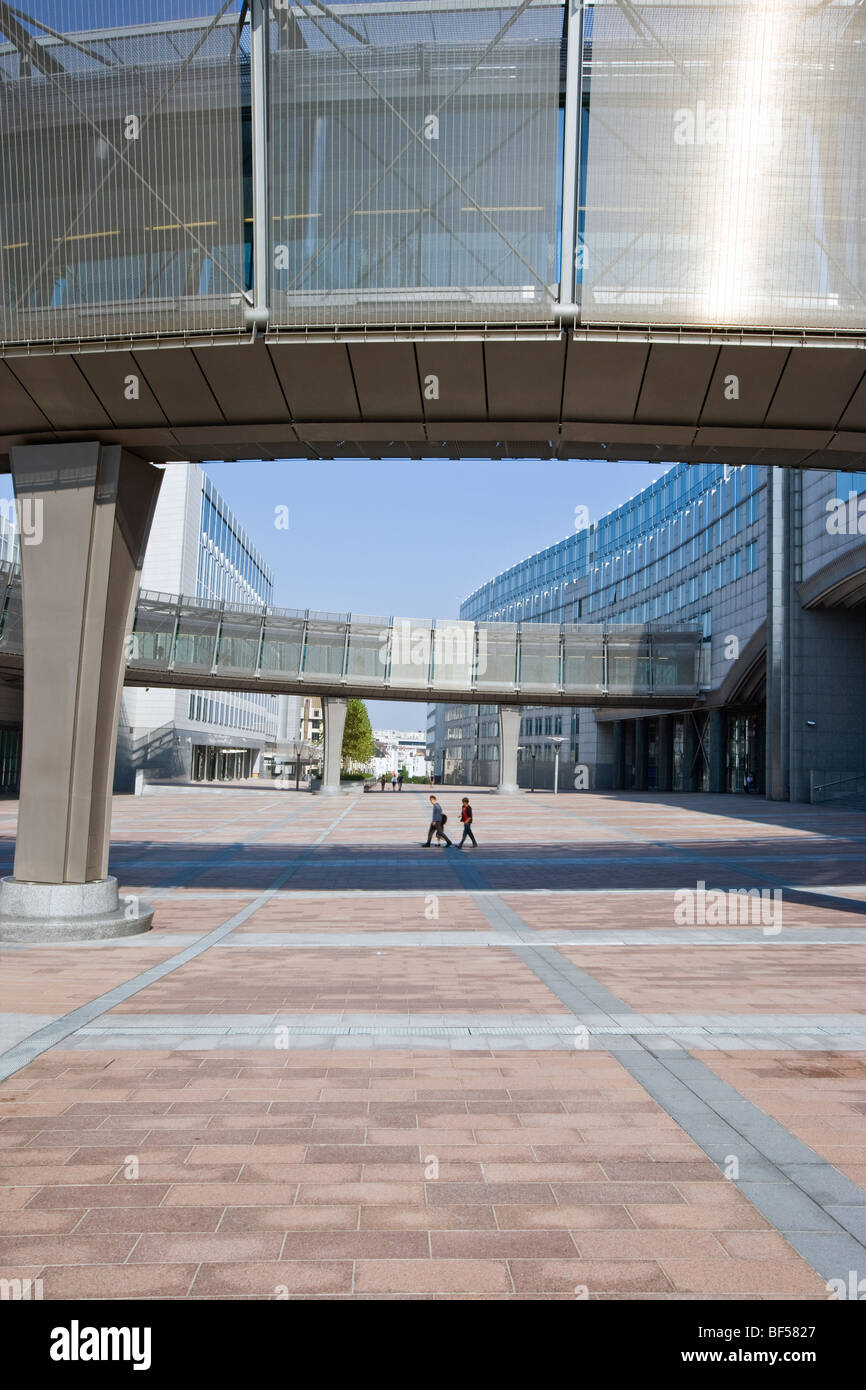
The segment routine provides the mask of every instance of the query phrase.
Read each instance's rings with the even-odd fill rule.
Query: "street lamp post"
[[[534,793],[535,787],[535,760],[537,756],[537,747],[529,745],[520,745],[521,750],[529,753],[531,760],[531,781],[530,792]]]
[[[555,761],[554,784],[554,794],[558,794],[559,766],[561,747],[565,741],[565,736],[554,736],[548,739],[555,745]]]

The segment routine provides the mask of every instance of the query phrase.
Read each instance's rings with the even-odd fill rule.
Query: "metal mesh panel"
[[[122,337],[160,331],[176,333],[241,327],[249,269],[244,223],[240,99],[241,56],[237,41],[238,0],[106,0],[97,7],[90,1],[0,0],[0,337],[7,342]],[[107,24],[94,29],[94,13]]]
[[[402,6],[339,4],[327,7],[271,0],[270,62],[272,326],[547,320],[557,270],[559,89],[563,8],[550,0],[529,0],[492,7],[479,0],[415,0]]]
[[[685,0],[657,3],[595,3],[588,8],[584,52],[584,117],[585,193],[578,247],[583,321],[862,329],[866,304],[866,11],[843,0]]]

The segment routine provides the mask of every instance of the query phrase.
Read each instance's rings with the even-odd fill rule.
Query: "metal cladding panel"
[[[585,342],[572,339],[568,342],[562,414],[564,419],[579,421],[604,421],[633,418],[642,381],[649,349],[647,345],[615,342]]]
[[[442,344],[419,342],[415,346],[422,391],[422,401],[425,419],[432,420],[484,419],[487,413],[483,348],[479,342]]]
[[[270,344],[269,352],[294,419],[304,421],[350,421],[359,419],[360,412],[347,348],[341,344],[302,343],[283,346]]]
[[[718,347],[669,344],[654,344],[651,348],[635,417],[638,423],[670,423],[686,425],[696,423],[706,396],[719,351]]]
[[[866,372],[866,351],[852,349],[798,350],[792,350],[765,422],[769,427],[817,428],[821,426],[835,427]]]
[[[558,421],[560,416],[565,351],[563,342],[519,344],[511,343],[487,342],[484,346],[490,419]]]
[[[562,3],[488,5],[470,0],[331,8],[271,0],[269,83],[272,326],[549,321],[557,278],[559,90],[563,21]]]
[[[219,347],[196,349],[195,357],[226,419],[239,423],[259,421],[275,423],[288,418],[288,409],[270,358],[263,344]]]
[[[223,416],[204,375],[191,350],[180,348],[169,350],[138,350],[134,359],[167,418],[174,426],[215,426],[223,423]]]
[[[719,426],[754,425],[763,422],[787,360],[789,349],[758,346],[723,346],[720,352],[700,417],[700,424]]]
[[[839,422],[839,429],[845,431],[866,431],[866,379],[865,377],[856,390]]]
[[[54,355],[13,358],[7,365],[44,414],[55,428],[86,429],[110,427],[112,422],[101,406],[78,367],[73,356]]]
[[[29,430],[42,431],[50,428],[49,421],[5,363],[0,362],[0,425],[5,433]]]
[[[349,351],[362,417],[370,421],[389,420],[422,420],[422,414],[417,367],[412,343],[352,344]]]
[[[75,359],[91,388],[115,424],[119,426],[160,426],[166,423],[165,417],[131,353],[119,352],[109,354],[91,352],[79,354]]]
[[[48,24],[44,0],[20,0],[0,13],[0,278],[0,341],[21,342],[241,328],[247,283],[240,114],[240,56],[236,40],[239,0],[199,0],[193,11],[180,0],[112,0],[98,8],[112,28],[96,29],[92,0],[68,0],[52,6]]]
[[[844,0],[683,0],[678,4],[602,1],[588,10],[583,63],[585,184],[578,242],[583,320],[597,322],[860,329],[866,312],[866,166],[861,156],[866,138],[866,48],[863,14]]]

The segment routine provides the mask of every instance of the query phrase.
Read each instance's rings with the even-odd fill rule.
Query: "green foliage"
[[[343,764],[366,764],[375,755],[375,742],[366,706],[362,700],[353,698],[348,702],[341,754]]]

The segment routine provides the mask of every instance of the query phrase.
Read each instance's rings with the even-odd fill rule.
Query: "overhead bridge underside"
[[[137,349],[9,356],[0,363],[0,460],[17,444],[90,440],[119,445],[149,461],[337,458],[542,458],[711,462],[857,470],[866,466],[866,352],[862,347],[685,338],[677,342],[649,335],[536,333],[506,335],[324,341],[318,336],[256,343],[234,339],[205,346],[143,346]]]
[[[142,592],[139,597],[125,672],[127,685],[414,700],[523,705],[680,707],[693,705],[700,692],[702,637],[698,628],[684,623],[679,628],[498,623],[488,626],[452,620],[426,620],[228,606],[216,608],[186,598]],[[23,670],[21,591],[18,572],[8,567],[0,575],[2,618],[0,625],[0,670],[13,679]]]

